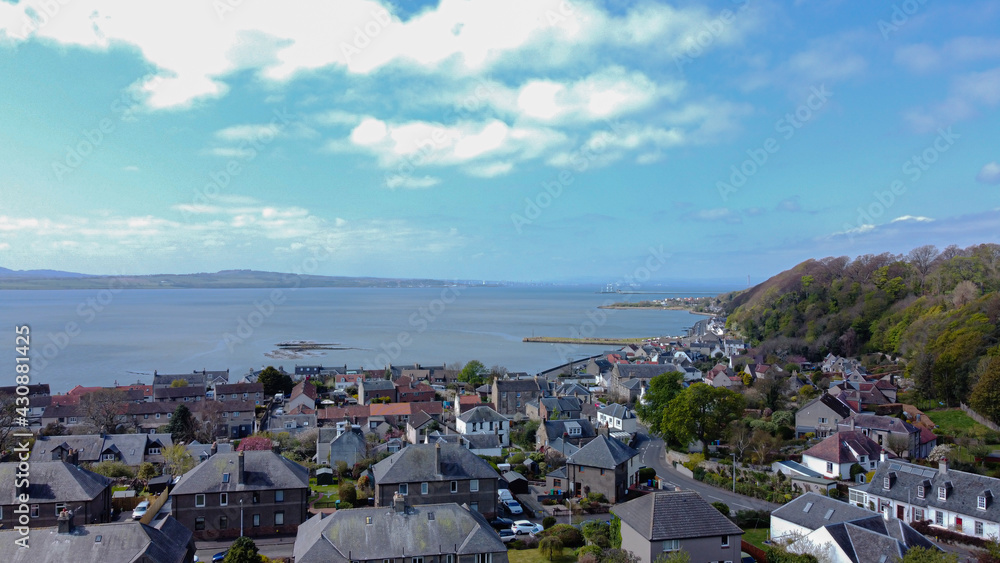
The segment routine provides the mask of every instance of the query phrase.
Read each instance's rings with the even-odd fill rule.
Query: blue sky
[[[1000,2],[849,3],[836,1],[683,3],[537,0],[411,2],[218,0],[140,3],[129,0],[0,2],[0,266],[115,274],[180,273],[240,268],[325,274],[535,281],[761,280],[807,258],[997,241],[1000,218]]]

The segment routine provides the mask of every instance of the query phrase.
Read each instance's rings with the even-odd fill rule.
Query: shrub
[[[342,504],[345,502],[349,503],[353,505],[357,503],[357,491],[354,484],[349,482],[343,482],[339,485],[338,494]]]
[[[539,544],[539,551],[551,561],[562,555],[563,547],[564,547],[561,541],[558,537],[550,536],[542,539]]]
[[[553,516],[546,516],[542,521],[542,525],[544,529],[549,529],[557,523],[557,519]]]
[[[734,523],[742,529],[755,528],[764,528],[770,526],[770,511],[766,510],[741,510],[735,513]]]
[[[608,501],[606,497],[603,493],[596,492],[592,492],[587,494],[587,500],[593,503],[607,503]]]
[[[649,480],[655,478],[656,472],[654,468],[646,467],[639,470],[639,480],[644,482]]]
[[[706,474],[706,470],[699,466],[692,470],[693,474],[693,478],[699,481],[704,480]]]
[[[578,549],[576,552],[579,561],[583,561],[583,557],[589,554],[594,556],[596,561],[598,561],[602,553],[604,548],[597,545],[588,545]]]
[[[720,501],[716,501],[711,503],[713,507],[720,511],[724,515],[729,516],[730,512],[730,509],[728,505]]]
[[[535,535],[540,539],[548,537],[558,537],[564,546],[574,548],[583,546],[585,542],[582,531],[568,524],[557,524]]]

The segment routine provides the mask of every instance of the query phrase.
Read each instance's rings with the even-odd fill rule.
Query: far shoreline
[[[682,311],[686,311],[692,314],[712,317],[717,316],[716,314],[691,310],[681,307],[646,306],[609,305],[600,305],[598,309],[627,310],[659,310]]]

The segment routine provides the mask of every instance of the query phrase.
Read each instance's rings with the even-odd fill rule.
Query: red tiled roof
[[[858,462],[855,452],[877,459],[882,451],[881,447],[867,436],[860,430],[842,431],[832,435],[816,445],[803,452],[803,456],[808,455],[822,460],[839,464]]]

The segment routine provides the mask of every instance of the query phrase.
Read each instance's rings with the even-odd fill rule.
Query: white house
[[[606,426],[613,431],[620,431],[635,435],[637,422],[635,413],[625,405],[614,403],[606,406],[598,410],[597,415],[598,427]]]
[[[877,467],[882,453],[881,447],[873,441],[860,430],[838,432],[828,437],[821,442],[803,452],[802,457],[802,465],[830,479],[851,479],[850,470],[852,465],[857,464],[867,472]]]
[[[456,419],[456,428],[459,434],[465,435],[480,434],[492,434],[497,435],[501,447],[508,447],[510,443],[510,419],[487,406],[477,406],[465,412]]]

